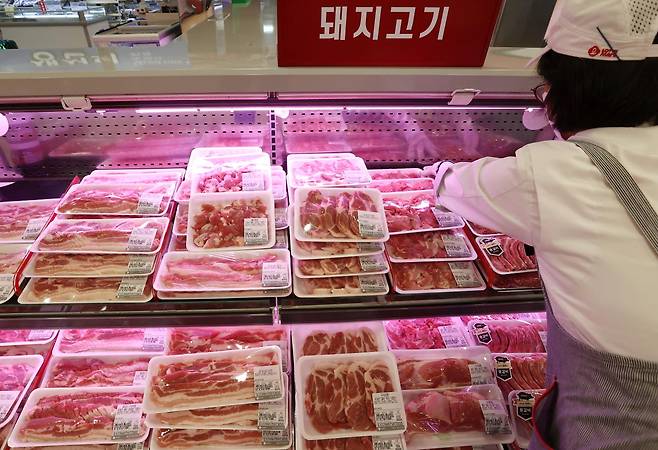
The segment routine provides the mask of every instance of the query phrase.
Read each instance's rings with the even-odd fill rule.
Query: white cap
[[[545,35],[547,46],[533,62],[551,49],[558,53],[575,57],[607,61],[630,60],[642,60],[648,57],[658,57],[658,45],[652,44],[658,33],[658,0],[558,0]]]

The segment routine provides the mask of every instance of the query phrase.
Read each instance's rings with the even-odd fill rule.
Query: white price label
[[[360,242],[356,244],[357,246],[357,251],[360,253],[371,253],[380,252],[384,249],[382,249],[382,245],[380,243]]]
[[[276,208],[275,211],[275,226],[277,229],[286,228],[288,225],[288,217],[287,219],[288,213],[287,208]]]
[[[262,264],[262,287],[284,287],[288,286],[290,282],[289,277],[289,265],[283,262],[267,262]]]
[[[141,425],[142,413],[142,404],[120,404],[117,408],[113,423],[112,440],[117,440],[138,438],[143,432]]]
[[[263,445],[278,445],[280,446],[285,445],[289,445],[290,439],[290,435],[289,430],[262,430],[262,441]]]
[[[137,209],[137,214],[157,214],[161,212],[161,207],[164,195],[161,193],[142,193],[139,198]]]
[[[133,386],[142,386],[146,384],[147,375],[147,371],[137,371],[134,373],[133,382]]]
[[[396,392],[384,392],[380,393],[373,393],[372,397],[375,419],[375,423],[378,431],[403,431],[405,426],[403,416],[403,405],[400,393]]]
[[[254,387],[255,397],[257,401],[270,400],[274,400],[282,398],[283,394],[281,379],[282,375],[280,366],[274,365],[272,366],[263,366],[254,368]]]
[[[440,228],[459,228],[464,226],[464,222],[459,216],[451,212],[442,209],[435,206],[432,210]]]
[[[129,258],[128,265],[126,270],[126,274],[147,274],[151,272],[155,258],[155,255],[131,255]]]
[[[286,419],[287,415],[284,400],[283,398],[282,400],[271,402],[258,403],[258,430],[285,430],[287,426]]]
[[[165,330],[160,328],[146,328],[144,332],[143,342],[142,346],[142,350],[146,352],[163,352],[165,347]]]
[[[14,291],[14,274],[0,274],[0,301],[7,299],[13,295]]]
[[[158,231],[157,228],[134,228],[129,237],[127,245],[127,251],[132,252],[146,251],[150,251]]]
[[[373,450],[404,450],[402,442],[402,438],[399,436],[372,436],[372,444]]]
[[[449,257],[458,258],[463,258],[471,256],[471,252],[463,236],[447,234],[442,234],[441,236],[444,246],[446,252]]]
[[[144,448],[144,442],[139,442],[137,443],[130,443],[118,444],[116,450],[143,450]]]
[[[346,170],[344,173],[344,179],[346,183],[350,184],[354,184],[367,183],[368,181],[368,176],[363,171],[359,170]]]
[[[142,296],[147,282],[147,277],[124,277],[121,281],[116,294],[116,298],[138,297]]]
[[[265,180],[262,172],[248,172],[242,173],[242,191],[261,191],[265,190]]]
[[[511,433],[511,429],[508,415],[505,407],[499,400],[479,400],[480,406],[485,419],[485,434],[507,434]]]
[[[35,218],[29,220],[21,238],[22,240],[33,241],[37,238],[41,231],[48,221],[49,217],[41,217]]]
[[[375,212],[358,210],[357,213],[358,215],[359,231],[361,237],[367,239],[379,239],[385,237],[381,216],[379,213]]]
[[[449,266],[458,287],[463,288],[481,287],[481,281],[473,264],[469,262],[448,262]]]
[[[267,244],[269,238],[268,233],[268,218],[246,218],[244,221],[244,237],[245,245],[250,246]]]
[[[27,340],[31,342],[34,341],[45,341],[50,339],[54,333],[54,330],[31,330],[28,335]]]
[[[370,256],[363,256],[359,257],[360,265],[363,272],[382,272],[387,270],[387,266],[385,261],[382,255],[374,255]]]
[[[545,331],[538,331],[539,336],[541,340],[545,350],[548,350],[547,341],[547,332]]]
[[[489,369],[483,365],[478,363],[473,363],[468,365],[469,370],[471,378],[471,384],[475,385],[488,384],[492,382],[492,376]]]
[[[381,275],[374,275],[370,276],[364,275],[366,276],[359,276],[358,278],[360,286],[362,292],[366,293],[379,294],[386,292],[387,283],[385,278]]]
[[[463,347],[469,346],[460,327],[452,325],[448,325],[446,326],[439,326],[438,330],[444,342],[446,348]]]
[[[12,409],[21,391],[0,391],[0,420],[2,420],[9,414]]]

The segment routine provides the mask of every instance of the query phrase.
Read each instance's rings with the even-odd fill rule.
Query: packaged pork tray
[[[44,357],[50,353],[50,350],[53,346],[57,330],[35,329],[20,329],[16,330],[0,330],[0,356],[40,355]]]
[[[45,199],[43,200],[33,200],[9,202],[0,202],[0,242],[5,243],[13,243],[30,242],[35,240],[52,214],[60,199]]]
[[[270,450],[282,450],[289,449],[292,444],[292,431],[288,429],[284,431],[272,430],[211,430],[169,429],[154,429],[150,442],[150,450]]]
[[[68,278],[101,278],[105,277],[144,276],[151,275],[154,270],[156,255],[142,254],[98,254],[34,253],[23,274],[28,277],[51,278],[63,277]]]
[[[331,258],[348,257],[372,256],[374,255],[383,254],[384,248],[384,244],[377,242],[321,242],[299,241],[294,238],[291,241],[291,248],[292,256],[298,260],[311,260]]]
[[[295,361],[304,356],[356,353],[384,352],[388,350],[385,331],[381,322],[348,322],[344,323],[296,324],[292,332],[293,356]]]
[[[390,349],[438,349],[460,347],[465,347],[469,345],[467,338],[467,331],[459,319],[452,317],[433,317],[435,318],[405,319],[384,321],[384,326],[386,331]]]
[[[433,179],[429,178],[409,178],[407,179],[393,179],[373,180],[367,187],[376,189],[383,193],[394,192],[419,191],[433,190]]]
[[[149,277],[139,276],[127,276],[125,277],[86,278],[31,278],[27,285],[21,293],[18,299],[19,304],[65,304],[88,303],[144,303],[153,299],[153,291]]]
[[[307,440],[302,437],[300,433],[296,433],[295,450],[335,450],[339,449],[360,450],[375,450],[379,449],[402,450],[407,450],[403,435],[383,436],[373,436],[316,440]]]
[[[108,354],[135,355],[158,353],[162,354],[165,350],[166,330],[159,328],[112,328],[106,329],[95,328],[91,329],[70,329],[60,330],[53,351],[53,356],[74,355],[95,356]]]
[[[541,353],[546,351],[545,347],[546,337],[546,320],[473,320],[468,323],[467,327],[470,333],[473,345],[482,345],[488,347],[492,353]]]
[[[300,278],[294,276],[293,286],[295,295],[301,298],[353,297],[363,296],[386,295],[389,291],[389,287],[385,275],[365,275],[361,276],[343,276],[319,278]]]
[[[414,233],[422,231],[433,231],[463,228],[464,222],[461,217],[438,206],[434,191],[429,191],[388,193],[381,194],[388,228],[391,234]]]
[[[145,441],[149,430],[145,423],[145,417],[142,411],[143,387],[105,387],[103,388],[40,388],[32,391],[8,440],[11,447],[24,447],[48,445],[67,445],[132,443]]]
[[[395,168],[391,169],[371,169],[368,171],[371,176],[373,180],[396,180],[414,178],[419,178],[423,177],[423,173],[422,169],[416,168]]]
[[[475,237],[474,241],[480,264],[490,286],[495,290],[536,289],[541,288],[541,282],[537,266],[536,257],[528,253],[529,248],[519,241],[504,235],[484,237]]]
[[[158,182],[164,183],[171,182],[178,183],[182,180],[185,173],[185,169],[175,169],[104,169],[95,170],[81,180],[81,184],[86,184],[90,183],[99,184],[128,183],[138,184]]]
[[[41,355],[26,355],[22,356],[4,356],[0,357],[0,429],[8,424],[15,415],[25,396],[39,372],[44,360]]]
[[[30,244],[0,244],[0,303],[4,303],[12,298],[14,294],[14,281],[15,275],[20,266],[27,254]]]
[[[516,437],[516,443],[520,448],[524,449],[528,448],[533,432],[533,412],[536,399],[544,393],[544,390],[534,389],[536,390],[516,390],[509,393],[508,400],[510,411],[512,427]]]
[[[504,396],[515,390],[526,390],[541,389],[545,388],[546,378],[547,353],[497,353],[493,355],[494,370],[496,381]]]
[[[205,161],[205,167],[193,167],[191,177],[191,195],[210,193],[221,193],[251,191],[272,191],[271,172],[269,156],[263,153],[248,155],[238,155],[218,156]]]
[[[356,188],[322,189],[303,188],[295,190],[294,209],[294,222],[293,229],[295,238],[300,241],[329,242],[385,242],[389,236],[381,200],[381,193],[375,189]]]
[[[399,263],[412,262],[473,261],[478,256],[464,233],[460,230],[455,230],[435,231],[392,235],[385,245],[388,256],[391,262]]]
[[[404,294],[442,293],[474,291],[480,291],[486,289],[486,285],[475,265],[469,261],[461,262],[427,262],[405,263],[390,263],[393,287],[397,293]]]
[[[372,180],[362,159],[350,154],[349,156],[342,156],[319,158],[311,158],[297,157],[288,159],[288,183],[291,188],[295,189],[306,187],[338,187],[361,186],[365,185],[371,182]]]
[[[222,300],[235,299],[262,298],[265,297],[269,298],[276,297],[286,297],[292,294],[292,287],[277,289],[236,290],[212,291],[160,291],[156,293],[159,300],[209,300],[218,299]]]
[[[177,209],[174,221],[173,230],[173,234],[177,236],[185,236],[187,232],[188,217],[189,211],[189,206],[186,204],[180,204]]]
[[[295,275],[300,278],[319,278],[343,276],[354,275],[369,275],[384,274],[389,272],[389,267],[386,259],[383,254],[368,256],[331,258],[308,260],[293,260]]]
[[[296,393],[298,421],[298,431],[306,440],[313,440],[370,436],[399,435],[407,429],[407,423],[402,402],[400,382],[394,357],[388,352],[354,354],[305,356],[300,358],[295,367]],[[328,392],[325,388],[326,383],[335,378],[335,383],[346,387],[341,391],[332,390]]]

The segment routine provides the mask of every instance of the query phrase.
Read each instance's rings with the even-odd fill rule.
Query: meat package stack
[[[185,179],[176,195],[178,206],[172,239],[158,271],[154,285],[160,299],[202,299],[285,296],[291,293],[290,253],[285,242],[277,242],[276,228],[287,228],[287,199],[283,169],[270,166],[269,156],[258,147],[239,147],[233,148],[210,147],[194,149],[191,154]]]
[[[33,255],[24,273],[31,278],[17,301],[23,304],[69,303],[128,303],[147,302],[153,298],[151,278],[157,258],[168,230],[171,198],[183,175],[183,169],[155,169],[151,170],[98,170],[83,178],[81,183],[71,187],[56,208],[57,217],[42,232],[31,248]]]
[[[201,450],[238,449],[257,450],[261,449],[282,450],[292,447],[291,406],[288,377],[282,368],[287,365],[289,333],[285,327],[262,327],[216,328],[192,328],[170,329],[167,341],[168,355],[154,358],[150,361],[146,378],[144,409],[147,413],[147,423],[154,428],[151,440],[151,450]]]
[[[421,169],[381,169],[370,171],[373,181],[369,186],[381,191],[388,228],[391,236],[386,245],[386,252],[391,266],[391,281],[396,292],[403,294],[454,292],[484,290],[486,286],[473,262],[476,258],[476,253],[463,231],[464,222],[460,217],[437,206],[432,179],[422,177]]]
[[[536,258],[532,252],[532,248],[515,239],[471,222],[468,222],[468,236],[476,249],[489,285],[495,290],[534,289],[540,289],[541,285]]]
[[[365,187],[372,181],[363,160],[350,153],[330,154],[295,154],[288,157],[288,188],[293,201],[291,223],[291,245],[293,256],[295,295],[299,297],[349,297],[388,294],[388,284],[384,275],[389,271],[383,252],[383,243],[389,238],[380,191]]]

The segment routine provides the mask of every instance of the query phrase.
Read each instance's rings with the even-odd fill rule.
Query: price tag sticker
[[[480,287],[482,284],[474,266],[471,262],[448,262],[449,266],[458,287],[463,288],[469,288]]]
[[[438,207],[434,207],[432,210],[440,228],[450,229],[451,228],[460,228],[464,226],[464,223],[460,216],[448,211]]]
[[[364,275],[366,276],[359,276],[358,278],[360,286],[362,292],[366,293],[377,294],[381,294],[385,292],[387,287],[387,282],[384,276],[380,275],[374,275],[370,276]]]
[[[379,239],[385,237],[381,216],[378,212],[364,211],[359,210],[357,213],[358,214],[359,232],[361,237],[367,239]]]
[[[268,218],[244,218],[244,237],[245,245],[251,246],[267,244],[269,239],[268,232]]]
[[[485,419],[485,434],[507,434],[511,433],[510,421],[505,407],[499,400],[479,400],[480,406]]]
[[[283,394],[281,378],[282,378],[281,370],[280,366],[275,365],[271,366],[262,366],[254,368],[254,387],[255,397],[257,401],[270,400],[276,400],[282,398]]]
[[[285,445],[289,445],[290,441],[290,435],[289,430],[262,430],[262,441],[263,445],[277,445],[281,446]]]
[[[29,220],[27,225],[20,240],[34,241],[38,236],[48,221],[49,217],[37,217]]]
[[[147,375],[147,371],[137,371],[134,373],[133,382],[133,386],[142,386],[146,384]]]
[[[395,392],[372,393],[372,399],[373,403],[376,427],[378,431],[403,431],[405,426],[403,418],[403,405],[400,393]]]
[[[446,348],[463,347],[467,347],[468,344],[460,327],[452,325],[448,325],[444,326],[439,326],[438,330],[444,342]]]
[[[358,253],[375,253],[383,251],[382,246],[380,243],[364,242],[360,242],[356,244]]]
[[[27,341],[31,342],[34,341],[46,341],[50,339],[54,333],[54,330],[47,330],[43,329],[45,330],[30,330],[29,335],[28,333]]]
[[[13,295],[14,291],[14,274],[0,274],[0,301],[7,299]]]
[[[161,193],[142,193],[139,198],[137,209],[137,214],[143,214],[147,215],[152,214],[159,214],[161,211],[161,207],[164,195]]]
[[[129,237],[127,245],[127,251],[131,252],[150,251],[152,250],[152,246],[158,231],[157,228],[134,228]]]
[[[116,298],[124,298],[139,297],[143,295],[144,291],[147,281],[147,277],[124,277],[121,281],[116,294]]]
[[[387,271],[388,267],[382,255],[374,255],[370,256],[360,256],[359,261],[363,272],[380,272]]]
[[[249,172],[242,173],[242,191],[261,191],[265,190],[265,179],[263,173],[259,171]]]
[[[402,442],[402,438],[399,436],[372,436],[372,442],[373,450],[404,450]]]
[[[144,332],[143,342],[142,346],[142,350],[146,352],[163,352],[165,348],[165,330],[161,328],[146,328]]]
[[[446,252],[449,257],[458,258],[465,258],[471,256],[471,251],[466,242],[463,236],[458,235],[446,234],[441,234],[441,238],[443,242],[444,246]]]
[[[132,439],[140,437],[143,431],[141,426],[142,412],[142,404],[123,404],[118,405],[114,419],[112,433],[112,440]]]
[[[0,391],[0,420],[4,419],[11,411],[21,391]]]
[[[152,270],[155,259],[155,255],[130,255],[127,268],[126,269],[126,274],[149,274]]]
[[[492,377],[490,372],[488,368],[481,364],[477,363],[473,363],[468,365],[469,370],[471,378],[471,383],[474,385],[488,384],[492,382]]]
[[[538,331],[539,336],[541,340],[545,350],[548,350],[547,341],[547,331]]]
[[[267,262],[262,264],[262,287],[285,287],[290,284],[289,273],[289,265],[283,262]]]
[[[131,443],[117,444],[117,446],[116,450],[143,450],[144,448],[144,442],[140,442],[136,443]]]
[[[285,406],[285,399],[272,402],[264,402],[258,404],[258,430],[285,430],[287,426],[287,414]]]
[[[278,229],[286,228],[288,225],[288,217],[287,219],[288,213],[287,208],[275,208],[275,227]]]

